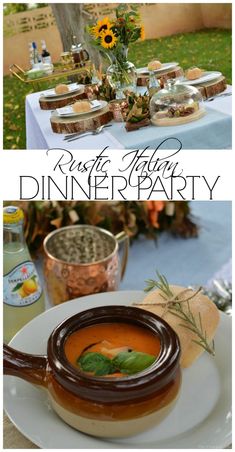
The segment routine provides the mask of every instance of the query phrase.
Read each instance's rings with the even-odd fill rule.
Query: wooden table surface
[[[6,415],[4,415],[3,422],[3,448],[6,449],[28,449],[39,448],[29,440],[23,435],[19,432]]]

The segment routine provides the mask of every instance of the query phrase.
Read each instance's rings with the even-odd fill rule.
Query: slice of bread
[[[74,112],[77,113],[81,113],[91,111],[91,105],[89,101],[85,100],[81,101],[79,101],[75,102],[72,106]]]
[[[161,68],[162,64],[161,62],[157,60],[154,60],[148,63],[148,70],[157,70]]]
[[[69,92],[69,89],[67,85],[63,84],[58,84],[55,88],[55,93],[58,94],[65,94]]]
[[[197,335],[184,327],[179,325],[180,324],[184,323],[181,319],[168,312],[162,318],[172,327],[179,337],[181,345],[181,367],[188,367],[203,353],[204,349],[193,341],[199,339]],[[188,302],[191,311],[196,320],[198,326],[199,324],[199,312],[201,317],[203,331],[206,331],[207,339],[208,343],[211,343],[215,335],[215,333],[219,323],[219,311],[214,303],[206,296],[200,293]],[[164,310],[164,306],[160,306],[159,303],[165,303],[161,296],[161,291],[157,289],[157,290],[150,292],[144,299],[142,303],[139,307],[162,317]],[[177,295],[185,289],[184,287],[176,286],[171,285],[170,288],[173,293]],[[185,299],[193,294],[193,290],[182,295],[181,299]],[[188,311],[187,303],[186,302],[181,304],[186,314]]]
[[[189,80],[195,80],[201,77],[203,73],[203,70],[199,68],[195,67],[193,68],[191,68],[186,71],[186,78]]]

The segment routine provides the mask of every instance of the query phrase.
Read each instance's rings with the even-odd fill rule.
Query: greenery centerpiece
[[[144,29],[140,22],[140,17],[137,11],[137,7],[133,5],[130,7],[126,4],[120,4],[116,9],[116,18],[112,20],[107,17],[87,27],[89,33],[92,38],[94,45],[98,48],[100,52],[108,58],[110,65],[107,70],[107,77],[110,84],[118,93],[118,97],[124,97],[123,93],[125,90],[136,91],[137,76],[137,72],[134,64],[128,61],[128,45],[140,39],[144,39]]]

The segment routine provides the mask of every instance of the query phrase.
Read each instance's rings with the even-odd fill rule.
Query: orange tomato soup
[[[65,344],[64,349],[66,357],[70,363],[76,366],[77,359],[85,352],[96,352],[101,353],[107,357],[112,358],[120,352],[130,350],[147,353],[151,355],[158,356],[160,351],[161,344],[159,338],[146,328],[126,323],[103,323],[83,328],[70,335]]]

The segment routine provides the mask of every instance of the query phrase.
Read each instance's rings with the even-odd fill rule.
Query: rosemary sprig
[[[145,281],[148,285],[147,286],[144,290],[146,292],[148,292],[152,290],[156,287],[163,292],[166,296],[166,297],[170,298],[174,296],[173,292],[170,289],[169,283],[168,282],[165,276],[160,274],[157,270],[156,272],[157,276],[159,280],[160,281],[150,279]]]
[[[179,295],[174,295],[170,288],[169,284],[165,276],[160,274],[159,272],[155,272],[157,273],[158,280],[154,280],[150,279],[146,281],[147,285],[144,291],[148,292],[152,290],[156,287],[162,292],[161,295],[165,302],[166,303],[157,303],[160,305],[164,306],[163,317],[166,312],[169,312],[183,321],[185,323],[179,323],[179,325],[189,330],[195,334],[198,338],[198,340],[192,339],[193,342],[200,346],[211,355],[215,356],[214,341],[211,346],[208,342],[206,331],[203,330],[202,321],[200,311],[198,315],[198,319],[196,319],[190,308],[189,301],[195,297],[201,290],[201,288],[190,296],[183,298],[180,297],[187,292],[192,290],[186,289],[178,294]],[[187,303],[187,311],[183,308],[182,303]]]

